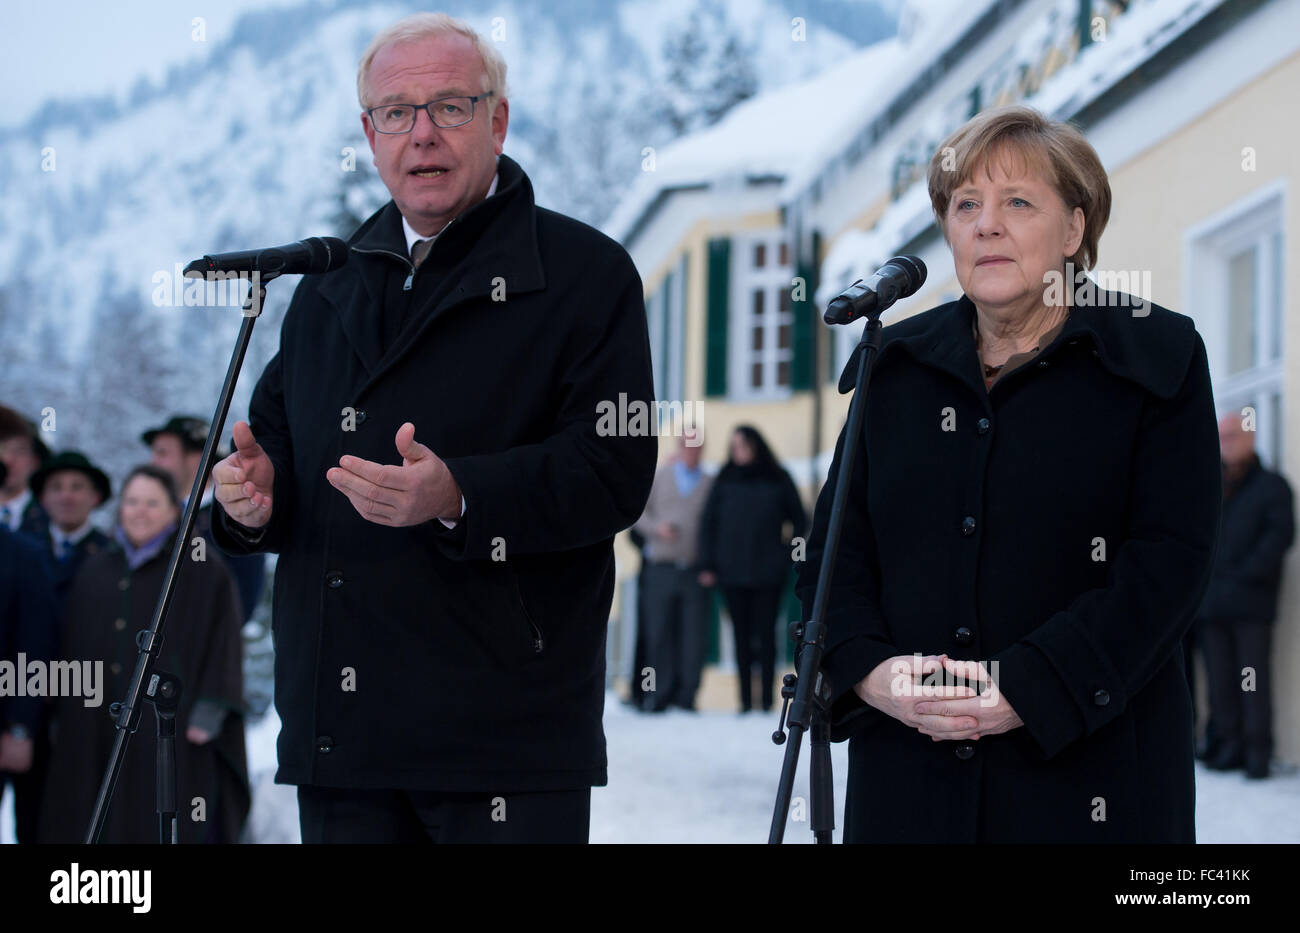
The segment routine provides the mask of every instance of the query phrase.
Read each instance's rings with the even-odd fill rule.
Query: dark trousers
[[[494,794],[328,788],[301,784],[298,788],[299,816],[303,844],[559,843],[584,845],[589,840],[590,789],[506,794]]]
[[[769,711],[773,704],[775,665],[775,630],[783,586],[725,587],[723,592],[733,626],[742,712],[752,709],[752,677],[755,664],[759,667],[761,707]]]
[[[1209,693],[1209,717],[1207,732],[1221,748],[1237,751],[1253,751],[1267,758],[1272,752],[1270,652],[1272,624],[1257,622],[1227,622],[1210,619],[1200,630],[1202,653],[1206,664]],[[1253,690],[1243,689],[1245,667],[1255,671]]]
[[[661,710],[672,704],[693,710],[706,652],[709,591],[700,585],[696,571],[665,563],[649,563],[643,571],[645,617],[642,621],[645,643],[645,664],[654,670],[654,692],[646,697],[646,705],[653,709]]]
[[[37,731],[34,737],[32,764],[29,770],[20,774],[0,771],[0,798],[7,783],[12,783],[14,790],[15,824],[15,836],[18,843],[35,843],[37,823],[40,811],[42,795],[50,758],[50,746],[47,729],[43,724]]]
[[[634,628],[634,654],[630,680],[629,703],[635,707],[642,707],[647,692],[643,689],[643,676],[641,672],[646,666],[645,638],[644,634],[646,613],[645,606],[645,578],[643,561],[642,569],[638,575],[636,606]]]

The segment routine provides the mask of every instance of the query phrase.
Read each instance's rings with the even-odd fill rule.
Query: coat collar
[[[1196,344],[1192,319],[1149,302],[1144,303],[1123,293],[1104,291],[1093,286],[1085,291],[1090,304],[1075,304],[1058,336],[1039,355],[1045,361],[1064,346],[1082,341],[1090,342],[1100,364],[1118,377],[1131,381],[1159,398],[1171,399],[1182,385]],[[874,367],[900,351],[905,351],[922,363],[949,372],[983,397],[985,391],[972,329],[976,308],[964,293],[961,298],[885,327],[882,337],[882,348]],[[857,374],[856,353],[840,376],[839,389],[843,394],[854,388]]]
[[[508,297],[542,289],[546,285],[537,237],[536,207],[530,181],[518,163],[504,155],[499,157],[497,192],[455,217],[439,234],[426,262],[455,284],[450,290],[442,290],[433,308],[421,310],[419,327],[405,331],[385,353],[375,312],[395,263],[413,273],[399,211],[392,199],[366,221],[349,240],[349,265],[322,277],[319,294],[337,310],[346,336],[368,372],[367,387],[403,358],[436,318],[455,305],[492,294],[495,282],[502,281]]]

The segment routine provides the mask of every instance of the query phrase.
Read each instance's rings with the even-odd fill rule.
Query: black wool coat
[[[792,549],[782,532],[786,522],[792,526],[791,536],[803,536],[808,517],[791,476],[783,469],[768,473],[757,473],[748,469],[725,466],[712,486],[701,516],[699,534],[699,564],[701,569],[715,571],[720,587],[784,586],[790,577]]]
[[[103,532],[95,527],[74,546],[71,556],[65,561],[58,560],[54,555],[52,534],[47,523],[39,539],[46,553],[50,555],[50,563],[53,571],[56,596],[61,606],[65,600],[78,571],[87,558],[97,553],[109,544],[111,539]]]
[[[601,403],[654,399],[641,280],[623,247],[586,225],[535,205],[530,181],[515,161],[500,157],[498,192],[451,221],[413,276],[396,206],[391,202],[366,221],[350,241],[350,262],[336,272],[303,278],[285,317],[277,353],[259,379],[250,406],[251,429],[275,465],[272,516],[259,545],[242,544],[223,509],[213,527],[220,547],[239,554],[258,548],[279,552],[274,588],[275,702],[280,719],[278,783],[487,793],[583,788],[607,782],[604,733],[605,637],[614,584],[613,537],[639,517],[650,492],[658,450],[655,436],[610,436],[597,427]],[[436,519],[410,528],[366,522],[324,476],[344,453],[386,464],[400,464],[393,437],[406,420],[415,424],[415,438],[445,460],[465,497],[465,514],[451,531]]]
[[[6,661],[16,668],[20,652],[28,661],[47,661],[57,656],[58,606],[50,554],[30,535],[14,532],[0,523],[0,661]],[[42,718],[43,703],[40,697],[18,696],[15,688],[12,694],[7,690],[0,693],[0,730],[12,725],[22,725],[34,734]]]
[[[1202,619],[1223,623],[1271,623],[1275,619],[1284,558],[1295,537],[1293,497],[1290,486],[1282,476],[1263,467],[1256,458],[1235,489],[1225,496],[1216,561],[1200,612]]]
[[[246,758],[242,687],[242,620],[236,589],[223,562],[214,554],[204,561],[188,561],[181,567],[156,666],[181,678],[182,692],[176,720],[176,793],[181,843],[238,843],[251,803]],[[59,658],[102,664],[102,704],[87,707],[84,697],[60,696],[54,703],[51,753],[38,828],[38,841],[45,843],[79,843],[83,840],[116,734],[108,705],[124,700],[138,655],[136,633],[149,627],[163,584],[174,541],[174,535],[156,556],[131,571],[121,546],[113,540],[85,560],[72,583],[61,628]],[[139,730],[130,741],[102,837],[103,843],[150,844],[159,842],[156,803],[156,719],[151,706],[142,713]],[[198,746],[185,737],[195,705],[200,699],[227,712],[219,734],[209,742]],[[193,800],[203,798],[203,820],[197,820]]]
[[[241,617],[246,621],[252,618],[262,595],[265,579],[265,556],[261,554],[234,556],[223,554],[218,546],[217,551],[232,576],[240,599]],[[194,533],[215,544],[212,532],[214,501],[201,506],[196,515]]]
[[[870,383],[863,442],[857,457],[828,609],[825,665],[834,696],[832,738],[850,740],[850,774],[845,816],[845,841],[1188,842],[1194,839],[1193,723],[1180,643],[1205,590],[1214,553],[1221,493],[1216,422],[1204,346],[1190,319],[1155,305],[1142,317],[1127,308],[1074,306],[1059,336],[1036,357],[985,389],[972,333],[974,306],[966,296],[887,327]],[[917,653],[984,661],[1024,726],[969,742],[935,741],[861,701],[851,688],[886,658]],[[798,591],[809,617],[844,442],[842,433],[821,495]],[[852,363],[840,381],[845,390],[856,380]],[[1101,291],[1093,300],[1121,301]]]

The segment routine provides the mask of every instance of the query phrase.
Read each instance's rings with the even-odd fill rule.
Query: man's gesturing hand
[[[212,476],[215,486],[214,495],[231,518],[245,527],[261,527],[269,521],[271,516],[274,467],[270,459],[256,442],[247,422],[237,421],[232,429],[236,451],[213,467]]]
[[[400,427],[395,438],[397,451],[404,458],[401,466],[379,464],[352,456],[342,456],[338,467],[327,470],[326,479],[337,489],[344,493],[361,516],[374,523],[400,527],[420,524],[436,518],[456,519],[461,515],[461,491],[444,462],[427,447],[414,441],[415,426],[408,421]]]

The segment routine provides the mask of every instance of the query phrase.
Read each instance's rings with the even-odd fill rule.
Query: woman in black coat
[[[1194,840],[1193,722],[1180,645],[1205,588],[1215,548],[1220,496],[1216,423],[1204,346],[1190,319],[1118,292],[1101,291],[1073,269],[1092,267],[1110,206],[1110,188],[1097,155],[1077,130],[1021,107],[983,112],[938,148],[928,175],[932,205],[953,256],[962,298],[887,327],[873,372],[826,617],[824,669],[831,683],[831,738],[850,741],[844,840],[856,842],[1190,842]],[[798,591],[807,613],[811,606],[845,440],[842,433],[819,501]],[[856,375],[856,359],[840,381],[846,392]]]
[[[752,677],[755,664],[759,667],[761,709],[772,709],[775,671],[775,631],[780,603],[791,569],[791,549],[783,530],[787,522],[793,526],[792,536],[803,536],[808,518],[790,475],[779,465],[762,435],[750,425],[736,427],[730,442],[730,457],[715,481],[701,517],[699,554],[700,582],[706,586],[720,585],[733,624],[742,713],[752,709]]]
[[[62,697],[56,700],[51,755],[38,832],[40,842],[82,842],[116,733],[106,705],[123,699],[137,658],[136,632],[149,628],[178,530],[179,504],[171,475],[153,466],[136,467],[122,487],[119,519],[110,544],[86,560],[73,581],[62,626],[61,657],[72,660],[90,660],[102,665],[100,706],[87,706],[83,697]],[[242,618],[237,590],[219,554],[206,553],[203,560],[188,559],[181,567],[156,666],[181,678],[182,692],[176,720],[176,793],[180,842],[237,842],[250,805],[242,708]],[[102,837],[104,843],[158,843],[155,777],[156,723],[152,710],[146,710],[128,747]]]

